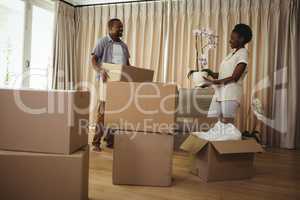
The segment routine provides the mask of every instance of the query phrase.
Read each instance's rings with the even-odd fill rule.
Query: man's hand
[[[94,70],[98,73],[101,73],[103,69],[102,70],[102,65],[101,64],[92,65],[94,66]]]
[[[96,72],[100,75],[102,80],[105,82],[110,78],[107,71],[106,70],[102,68],[102,65],[97,63],[93,63],[93,67]]]
[[[103,81],[105,82],[110,78],[106,70],[102,69],[102,71],[100,73]]]

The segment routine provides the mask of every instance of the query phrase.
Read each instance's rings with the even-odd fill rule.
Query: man
[[[105,89],[104,84],[107,80],[109,78],[107,73],[102,67],[102,63],[123,64],[130,65],[129,60],[130,55],[128,49],[127,45],[120,39],[123,35],[123,25],[120,19],[115,18],[108,21],[108,26],[109,34],[104,37],[99,39],[95,48],[92,53],[92,65],[94,69],[97,73],[97,79],[100,83],[100,89],[103,94]],[[95,134],[93,141],[94,149],[96,151],[101,151],[100,144],[101,146],[101,139],[104,133],[104,119],[105,99],[105,95],[100,95],[100,99],[97,100],[97,117],[96,122],[97,124]],[[112,146],[112,143],[108,142],[108,146]]]

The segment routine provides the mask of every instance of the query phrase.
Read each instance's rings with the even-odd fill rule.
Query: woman
[[[203,138],[213,140],[240,139],[242,134],[233,125],[237,110],[240,105],[243,90],[242,83],[247,72],[248,56],[248,52],[245,45],[252,40],[252,30],[247,24],[237,24],[234,28],[231,34],[230,44],[232,49],[234,49],[221,63],[219,72],[215,73],[209,69],[205,69],[201,70],[208,73],[209,78],[203,77],[207,82],[204,87],[213,86],[215,91],[208,113],[208,117],[218,117],[219,120],[212,129],[207,132],[201,132],[200,135]]]

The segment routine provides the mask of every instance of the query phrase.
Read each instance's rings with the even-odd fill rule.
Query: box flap
[[[103,63],[102,66],[104,69],[108,71],[109,77],[110,75],[109,81],[113,81],[132,82],[152,82],[153,80],[154,72],[153,70],[137,67],[130,66],[119,64],[117,64]]]
[[[218,152],[218,153],[223,154],[244,153],[255,153],[264,152],[264,149],[260,146],[262,145],[258,144],[255,140],[240,140],[238,141],[217,141],[211,142],[214,147]]]
[[[201,139],[194,135],[190,135],[183,143],[180,147],[180,149],[181,149],[190,153],[195,154],[199,152],[199,151],[205,147],[208,142],[208,141]]]

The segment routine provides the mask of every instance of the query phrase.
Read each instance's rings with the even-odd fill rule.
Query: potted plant
[[[202,69],[209,68],[207,67],[208,63],[207,55],[209,49],[214,48],[216,47],[217,41],[218,36],[214,35],[210,30],[206,29],[197,29],[193,31],[193,33],[195,37],[195,41],[196,59],[196,69],[192,70],[189,71],[188,76],[193,82],[196,87],[201,87],[203,84],[207,83],[206,82],[203,77],[207,77],[208,76],[207,72],[202,71]],[[197,44],[200,43],[200,45]],[[200,53],[199,51],[200,48]]]

